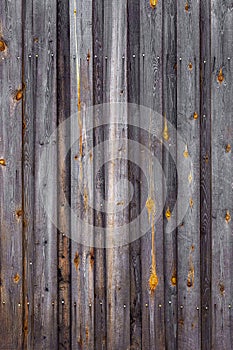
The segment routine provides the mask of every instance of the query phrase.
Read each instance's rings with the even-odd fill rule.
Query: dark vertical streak
[[[200,104],[200,116],[201,120],[200,125],[200,170],[201,174],[200,193],[200,238],[201,272],[201,307],[202,305],[201,322],[202,326],[201,333],[201,343],[203,349],[211,349],[211,264],[212,260],[211,249],[211,169],[211,17],[210,15],[211,1],[200,1],[200,81],[201,85]],[[207,306],[209,310],[205,310]]]
[[[69,14],[69,1],[59,0],[57,4],[57,101],[58,125],[70,117],[70,37]],[[71,243],[69,238],[64,235],[62,231],[58,231],[58,317],[59,347],[66,349],[71,349],[71,295],[70,264],[71,258],[70,254],[71,248]],[[63,132],[69,135],[69,130],[63,130],[58,135],[58,216],[59,223],[58,227],[65,227],[66,231],[70,232],[70,218],[68,214],[62,211],[62,204],[65,199],[70,203],[70,158],[68,154],[64,163],[63,162],[66,153],[64,143],[67,138],[63,138]]]
[[[140,105],[140,77],[139,73],[140,57],[140,0],[129,0],[127,4],[127,55],[127,88],[128,102]],[[130,244],[129,254],[130,264],[130,344],[133,349],[141,349],[142,345],[142,306],[141,283],[141,261],[140,257],[141,253],[141,240],[139,239]],[[128,167],[128,179],[133,184],[134,192],[134,196],[129,207],[129,222],[140,215],[141,198],[140,171],[138,168],[134,169],[131,164]],[[135,128],[129,130],[130,136],[134,141],[140,140],[140,131]],[[135,233],[133,232],[129,232],[130,235]],[[141,157],[139,153],[137,157]]]
[[[165,293],[164,297],[165,313],[165,332],[166,347],[169,349],[177,349],[177,302],[177,286],[172,284],[171,280],[173,276],[176,276],[177,270],[177,232],[176,228],[171,234],[166,234],[167,221],[165,214],[168,207],[172,212],[176,203],[177,197],[177,182],[176,165],[169,155],[167,148],[163,145],[163,169],[166,181],[163,188],[167,188],[167,196],[164,200],[164,219],[163,223],[164,237],[164,273]],[[177,7],[176,0],[171,0],[163,3],[163,66],[163,92],[162,96],[163,100],[163,115],[166,116],[166,120],[177,130],[177,51]],[[177,215],[173,212],[173,216]]]

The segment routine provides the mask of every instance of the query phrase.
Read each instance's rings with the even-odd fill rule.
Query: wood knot
[[[17,91],[15,97],[16,101],[20,101],[23,97],[23,90],[21,89]]]
[[[177,279],[176,274],[173,274],[172,279],[171,277],[171,282],[172,286],[176,286],[177,284]]]
[[[217,79],[220,84],[222,84],[222,83],[224,80],[223,70],[224,69],[220,68],[219,73]]]
[[[150,0],[150,5],[153,9],[157,6],[158,0]]]
[[[185,7],[185,11],[188,12],[189,10],[189,6],[188,2],[186,2]]]
[[[198,114],[195,112],[194,111],[193,117],[195,120],[198,119]]]
[[[193,67],[191,61],[188,66],[189,70],[192,70]]]
[[[0,51],[2,52],[6,50],[7,46],[4,40],[2,38],[0,41]]]
[[[228,224],[231,220],[231,216],[228,210],[225,216],[225,219]]]
[[[0,159],[0,165],[2,166],[6,166],[6,162],[5,159]]]
[[[171,217],[171,213],[169,207],[166,211],[165,215],[168,221]]]
[[[227,154],[228,153],[231,151],[231,145],[229,144],[227,144],[225,149]]]

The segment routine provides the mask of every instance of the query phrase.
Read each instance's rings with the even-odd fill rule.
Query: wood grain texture
[[[233,280],[231,271],[232,243],[232,173],[233,169],[232,152],[233,128],[232,107],[233,13],[231,0],[184,1],[128,0],[74,0],[53,2],[49,0],[1,0],[0,7],[0,318],[0,350],[20,349],[129,350],[165,349],[178,350],[195,349],[231,350],[233,340]],[[145,206],[148,212],[149,231],[137,240],[125,245],[112,247],[116,227],[124,226],[138,217]],[[130,107],[121,110],[121,125],[115,114],[116,101],[137,104],[148,108],[148,115],[140,116],[139,128],[131,125]],[[138,164],[129,161],[131,139],[144,146],[150,151],[150,158],[145,163],[143,152],[138,155]],[[150,128],[155,120],[160,136],[156,139],[143,129],[147,123],[146,118],[150,121]],[[52,143],[55,150],[54,161],[41,164],[41,154],[47,153]],[[130,241],[140,232],[141,224],[139,220],[136,228],[123,231]],[[170,222],[177,222],[185,204],[188,208],[180,225],[170,232]],[[102,104],[113,103],[105,116],[109,124],[98,126],[104,120]],[[59,226],[48,217],[44,202],[49,203]],[[185,183],[187,187],[174,211],[180,186]],[[49,135],[66,121],[64,128],[59,129],[53,143]],[[125,209],[110,214],[112,203]],[[51,185],[48,175],[52,166],[55,182]],[[189,176],[180,179],[187,169]],[[179,141],[179,134],[185,141],[185,145]],[[90,223],[89,230],[85,228],[84,222]],[[156,168],[162,165],[163,175]],[[98,231],[100,227],[106,229],[103,234]],[[161,215],[157,215],[161,206]]]
[[[48,183],[46,176],[50,164],[44,165],[43,170],[40,164],[40,159],[42,152],[46,152],[50,135],[56,127],[57,122],[56,107],[56,7],[51,7],[49,2],[42,3],[34,1],[34,5],[29,1],[24,4],[23,12],[24,36],[24,55],[23,59],[24,69],[24,81],[25,87],[23,111],[24,120],[23,139],[24,199],[24,228],[23,232],[24,264],[24,317],[23,321],[24,337],[24,348],[38,348],[40,343],[45,350],[57,345],[57,320],[56,309],[52,304],[56,302],[57,294],[57,246],[56,229],[51,222],[43,205],[43,201],[41,197],[40,180],[43,176],[43,186],[46,187]],[[57,189],[48,187],[47,191],[42,193],[48,198],[52,198]],[[53,202],[54,210],[56,212],[56,202]]]
[[[178,215],[187,200],[188,209],[182,223],[178,228],[178,235],[177,239],[178,249],[177,263],[178,291],[178,348],[187,349],[194,349],[201,348],[200,323],[200,236],[200,197],[199,193],[200,181],[199,157],[200,149],[200,134],[199,119],[194,119],[194,113],[200,114],[199,108],[200,100],[199,65],[200,39],[199,18],[200,14],[199,7],[199,1],[192,1],[186,6],[184,2],[179,2],[177,8],[177,115],[177,130],[184,140],[187,146],[180,143],[177,144],[177,169],[181,172],[183,167],[190,167],[188,177],[182,180],[188,185],[187,193],[184,194],[184,199],[178,202]],[[188,159],[192,159],[188,165]]]
[[[71,249],[71,243],[69,234],[71,229],[71,221],[70,214],[65,205],[66,201],[70,204],[71,198],[70,178],[71,174],[70,165],[71,164],[70,153],[67,154],[70,144],[70,130],[71,126],[68,122],[64,127],[60,128],[57,135],[58,152],[57,153],[57,195],[58,201],[57,205],[58,225],[58,247],[57,251],[58,265],[58,290],[57,302],[58,316],[58,348],[65,349],[70,349],[72,340],[71,337]],[[70,51],[69,2],[65,2],[61,0],[57,4],[57,103],[57,124],[61,126],[70,116],[71,111],[70,100],[71,96],[70,91],[71,74],[70,65]]]
[[[141,238],[142,284],[142,349],[156,348],[161,349],[165,347],[164,301],[164,286],[163,245],[163,218],[161,217],[155,222],[151,221],[151,230]],[[155,8],[151,7],[149,1],[141,1],[140,4],[140,98],[140,104],[151,109],[157,113],[162,114],[162,13],[162,4],[160,1]],[[149,189],[147,195],[155,204],[155,208],[159,207],[162,191],[162,176],[155,178],[155,164],[153,164],[153,158],[151,158],[147,171],[150,176],[148,185]],[[141,140],[161,164],[162,162],[162,143],[160,139],[151,140],[149,135],[141,135]],[[151,290],[149,282],[150,278],[155,276],[155,267],[158,280],[158,284],[155,290]],[[156,122],[160,130],[162,136],[162,122]],[[153,112],[150,113],[149,119],[155,118]],[[148,214],[148,221],[150,219]]]
[[[1,111],[0,124],[0,222],[0,331],[1,335],[0,349],[17,349],[22,347],[22,331],[23,293],[23,274],[22,261],[23,257],[22,246],[22,227],[23,223],[22,204],[22,183],[23,179],[22,168],[22,94],[18,94],[19,100],[16,99],[17,92],[22,89],[22,28],[21,17],[22,5],[21,1],[14,1],[10,2],[5,2],[0,4],[0,38],[1,42],[0,61],[0,78],[1,82],[0,87],[0,107]]]
[[[140,104],[140,75],[138,74],[140,62],[140,55],[136,53],[140,52],[140,0],[130,0],[127,4],[127,21],[128,25],[127,38],[127,93],[128,97],[127,99],[129,103]],[[141,282],[142,278],[141,273],[141,261],[140,257],[141,253],[141,240],[138,239],[129,245],[130,291],[130,349],[142,349],[142,303]],[[129,222],[131,222],[140,215],[141,201],[141,169],[130,163],[128,167],[129,174],[128,175],[129,180],[133,187],[134,191],[134,195],[129,205]],[[129,127],[129,139],[132,139],[136,141],[140,140],[140,129],[130,126]],[[131,229],[128,234],[132,237],[136,233]],[[140,223],[139,221],[135,230],[140,231]]]
[[[107,348],[115,350],[120,348],[125,349],[130,348],[130,304],[129,265],[129,246],[111,247],[115,234],[114,227],[128,224],[128,214],[123,210],[119,214],[113,213],[106,216],[107,234],[106,243],[111,246],[106,250],[106,274],[107,298],[106,302],[107,308]],[[110,103],[127,101],[126,59],[127,53],[127,4],[124,0],[110,2],[105,0],[104,5],[104,75],[104,102]],[[128,165],[124,158],[127,154],[128,150],[127,146],[121,147],[122,143],[121,138],[127,137],[128,130],[127,123],[127,113],[121,111],[122,125],[108,125],[106,129],[106,139],[115,140],[114,144],[108,150],[104,151],[105,163],[108,152],[111,157],[118,152],[120,160],[115,159],[106,163],[105,178],[105,189],[107,204],[107,210],[110,210],[110,202],[116,203],[122,201],[121,195],[129,190],[125,185],[123,192],[120,183],[128,179]],[[109,122],[114,124],[115,120],[114,108],[110,108]]]
[[[76,137],[73,138],[77,141],[71,151],[71,167],[72,171],[71,184],[71,205],[78,217],[83,221],[93,224],[93,214],[91,209],[92,197],[92,178],[88,169],[93,168],[93,160],[88,151],[93,148],[93,135],[87,129],[92,129],[93,121],[89,108],[93,105],[93,60],[92,19],[92,0],[88,1],[78,1],[71,5],[70,9],[71,31],[71,49],[73,56],[71,63],[72,70],[71,79],[71,109],[75,116],[74,126],[72,128],[72,133],[76,132]],[[79,244],[85,241],[85,235],[92,235],[92,229],[89,231],[84,230],[82,225],[72,219],[72,232],[77,232],[79,239],[73,239],[71,248],[72,274],[72,302],[73,314],[76,322],[74,332],[72,332],[72,344],[78,349],[94,349],[94,269],[95,259],[93,246],[95,242],[90,241],[90,247]],[[77,124],[79,127],[79,133],[77,129]],[[76,307],[73,306],[76,302]]]
[[[201,344],[202,348],[206,349],[210,348],[212,327],[211,326],[211,264],[212,258],[211,235],[211,49],[210,42],[211,38],[210,15],[210,1],[205,2],[200,2],[200,172],[200,218],[201,222],[200,233],[200,240],[201,268],[200,272],[201,280],[201,299],[202,315],[201,320],[202,324],[201,331],[202,329]]]
[[[232,3],[222,1],[218,2],[214,1],[211,4],[211,54],[212,58],[211,67],[211,101],[212,123],[211,137],[212,155],[212,255],[212,321],[212,348],[216,349],[219,348],[227,349],[232,347],[232,312],[228,305],[232,305],[232,270],[231,257],[233,252],[232,241],[232,221],[227,216],[227,212],[232,218],[232,175],[233,165],[231,151],[228,150],[227,145],[232,145],[232,132],[233,128],[232,107],[232,96],[233,92],[232,81],[233,76],[232,71],[232,51],[233,47],[232,30],[233,20]]]
[[[174,208],[177,198],[177,185],[178,185],[175,159],[172,159],[166,146],[171,144],[171,139],[167,140],[163,139],[164,144],[163,151],[163,169],[166,181],[163,192],[167,191],[166,199],[164,207],[164,248],[164,274],[165,286],[164,294],[165,322],[165,331],[166,347],[169,349],[177,349],[177,230],[175,229],[172,233],[168,233],[168,229],[169,222],[166,217],[166,212],[168,209],[172,212],[173,220],[176,221],[176,213]],[[173,127],[175,131],[177,127],[177,34],[176,30],[177,26],[177,2],[172,0],[164,2],[163,13],[163,74],[163,113],[165,120],[163,127],[164,131],[168,121]],[[174,142],[172,145],[176,150],[176,137],[168,126],[168,135],[173,138]]]

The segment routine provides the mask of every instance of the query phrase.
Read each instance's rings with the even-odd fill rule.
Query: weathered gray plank
[[[199,190],[200,182],[199,159],[200,140],[199,135],[199,107],[200,99],[199,86],[199,16],[199,1],[186,2],[188,3],[178,2],[177,13],[177,56],[178,60],[177,67],[177,130],[183,137],[186,147],[180,143],[177,144],[177,167],[179,171],[182,166],[190,167],[188,177],[182,180],[188,185],[188,193],[186,192],[183,199],[178,203],[178,215],[187,201],[188,209],[182,223],[178,228],[178,267],[177,271],[178,275],[178,348],[187,349],[196,349],[201,347],[200,342],[200,258],[199,250],[200,242],[200,230],[199,226],[200,220],[200,205]],[[187,162],[191,158],[191,165]]]
[[[100,105],[100,108],[95,107],[95,113],[93,117],[94,136],[93,145],[94,147],[100,144],[104,141],[104,126],[95,128],[95,126],[101,122],[102,115],[101,110],[101,105],[103,102],[103,73],[104,57],[103,46],[104,14],[103,16],[104,5],[103,1],[93,1],[93,55],[94,59],[93,70],[93,105]],[[94,277],[95,299],[95,309],[94,313],[95,321],[95,348],[104,350],[107,349],[106,336],[106,273],[106,251],[102,248],[96,248],[103,246],[105,238],[95,230],[95,252]],[[94,198],[95,208],[101,208],[101,205],[105,196],[105,188],[104,169],[99,169],[98,164],[104,163],[104,152],[100,152],[99,154],[96,154],[93,160],[94,172]],[[97,227],[105,227],[105,214],[97,209],[94,213],[94,225]]]
[[[232,106],[233,87],[232,84],[233,75],[232,70],[233,38],[232,33],[233,23],[232,2],[228,1],[211,1],[211,50],[212,60],[211,64],[212,70],[211,99],[212,127],[211,133],[212,157],[212,254],[213,258],[212,263],[212,327],[213,331],[212,340],[212,346],[215,350],[219,348],[228,349],[232,348],[232,311],[229,307],[232,303],[233,288],[232,283],[232,256],[233,252],[232,241],[232,221],[231,219],[233,210],[232,199],[232,173],[233,169],[232,154],[232,138],[233,129]]]
[[[151,160],[146,173],[150,174],[147,197],[148,220],[150,221],[151,229],[141,240],[142,282],[142,348],[164,348],[165,344],[164,321],[164,282],[163,259],[163,218],[161,217],[155,222],[156,211],[162,199],[162,173],[159,178],[154,178],[155,170],[153,162],[153,154],[161,164],[162,162],[162,144],[160,139],[151,140],[151,137],[141,135],[141,140],[151,152]],[[140,2],[140,25],[141,29],[140,34],[140,104],[147,107],[161,115],[162,113],[162,2],[144,0]],[[162,133],[162,119],[156,123]],[[152,113],[148,116],[151,120],[156,117]]]
[[[0,349],[17,349],[22,347],[22,311],[23,295],[22,291],[23,281],[22,256],[22,226],[23,222],[22,201],[22,87],[22,42],[21,17],[22,1],[12,1],[10,2],[1,2],[0,7],[0,104],[1,111],[0,126],[0,332],[1,336]]]
[[[106,221],[108,238],[105,240],[110,247],[106,251],[106,256],[107,316],[107,348],[116,349],[123,348],[127,349],[130,345],[130,299],[129,276],[129,245],[111,248],[111,243],[114,238],[114,228],[120,225],[127,225],[128,221],[128,214],[123,209],[118,215],[114,213],[107,215]],[[125,1],[113,1],[111,2],[104,0],[104,7],[104,102],[125,102],[127,98],[126,63],[127,48],[126,44],[127,22],[127,5]],[[118,184],[119,181],[128,179],[127,161],[121,158],[127,155],[127,145],[120,150],[122,143],[121,138],[127,137],[127,116],[124,110],[122,116],[123,125],[109,126],[106,129],[106,138],[111,140],[116,139],[113,146],[104,152],[106,165],[105,176],[105,199],[107,202],[107,210],[110,208],[109,203],[113,202],[116,208],[118,202],[122,201],[120,195],[121,185]],[[108,152],[112,155],[117,149],[120,160],[107,161],[107,156]],[[109,117],[109,123],[115,122],[115,116],[113,111],[110,106]],[[124,187],[126,194],[128,189]]]
[[[89,151],[93,146],[93,140],[92,131],[88,133],[88,129],[92,127],[93,120],[89,109],[93,104],[93,66],[92,19],[92,0],[87,1],[78,1],[71,5],[70,9],[71,31],[71,50],[73,57],[71,60],[71,100],[72,102],[71,109],[75,116],[75,122],[71,132],[76,135],[75,139],[77,141],[71,152],[71,167],[72,171],[71,186],[71,204],[77,216],[84,221],[92,224],[93,220],[93,216],[91,207],[92,201],[92,178],[89,169],[93,167],[93,159],[90,155]],[[84,230],[82,225],[78,224],[72,218],[72,232],[76,232],[79,237],[73,236],[71,251],[72,259],[72,306],[75,302],[77,307],[73,308],[73,314],[75,318],[75,323],[73,327],[72,342],[74,348],[81,349],[94,349],[94,256],[94,248],[85,245],[86,235],[92,235],[92,228],[90,231]]]
[[[163,141],[165,144],[163,148],[163,167],[164,175],[166,180],[165,184],[167,193],[164,208],[164,272],[165,285],[164,287],[165,329],[166,348],[170,349],[177,349],[177,258],[177,229],[170,233],[167,229],[169,226],[169,221],[165,214],[169,211],[172,212],[173,219],[176,223],[176,213],[174,208],[177,198],[177,179],[175,159],[172,159],[167,148],[171,142],[170,137],[172,136],[174,144],[170,147],[176,147],[176,137],[174,133],[167,124],[169,122],[175,131],[177,124],[177,30],[177,2],[173,0],[164,2],[163,15],[164,20],[163,23],[163,114],[165,118],[163,128]]]
[[[33,6],[31,1],[27,1],[24,5],[23,13],[24,53],[24,81],[25,85],[24,104],[23,158],[24,172],[24,292],[24,348],[40,348],[49,349],[57,344],[57,319],[55,303],[57,296],[57,274],[56,229],[48,217],[41,196],[40,181],[43,177],[43,185],[47,186],[47,174],[50,163],[41,165],[40,161],[42,152],[46,152],[50,135],[56,127],[57,118],[56,113],[56,6],[50,6],[49,0],[44,3],[35,1]],[[48,198],[52,198],[57,189],[49,187],[42,193]],[[54,209],[56,212],[56,202],[53,200]]]

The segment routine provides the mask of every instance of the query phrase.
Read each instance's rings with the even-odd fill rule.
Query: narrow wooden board
[[[21,19],[22,1],[12,1],[5,4],[1,3],[0,8],[0,38],[1,42],[0,61],[0,78],[1,82],[0,87],[0,106],[1,110],[0,127],[0,236],[0,332],[1,336],[0,349],[17,349],[22,347],[23,282],[22,254],[22,228],[23,222],[22,201],[22,183],[23,179],[22,170],[22,94],[17,92],[22,89],[22,24]]]
[[[178,289],[178,348],[187,349],[201,349],[200,322],[200,226],[200,171],[199,163],[200,159],[199,155],[200,151],[200,128],[199,124],[200,120],[200,116],[199,105],[200,105],[199,60],[200,40],[199,33],[199,1],[186,2],[177,2],[177,115],[177,130],[184,140],[186,146],[180,143],[177,144],[177,168],[181,175],[185,172],[180,167],[185,166],[190,167],[189,174],[185,180],[178,179],[178,184],[183,181],[188,186],[188,190],[183,194],[183,198],[178,202],[178,216],[184,205],[187,205],[188,209],[182,223],[178,228],[178,233],[177,242],[178,246],[177,267]],[[195,112],[199,116],[194,118]],[[191,158],[191,164],[187,163]]]
[[[55,185],[50,187],[47,176],[50,164],[41,164],[41,156],[43,152],[47,152],[50,136],[57,126],[56,106],[57,102],[56,89],[56,6],[51,6],[49,1],[42,3],[36,0],[33,7],[28,0],[23,6],[23,40],[24,54],[23,59],[25,92],[24,93],[23,118],[23,151],[24,187],[24,229],[23,233],[24,263],[24,348],[37,348],[39,343],[45,350],[57,345],[57,314],[56,310],[57,286],[57,241],[56,228],[51,221],[44,205],[46,198],[52,198],[56,192]],[[43,178],[43,186],[48,188],[42,193],[45,198],[41,197],[41,178]],[[51,201],[55,213],[57,208],[56,201]]]
[[[233,58],[233,38],[232,34],[233,22],[232,3],[223,1],[218,2],[214,1],[211,4],[211,53],[212,57],[211,68],[212,77],[211,84],[211,103],[212,125],[211,135],[212,157],[212,268],[212,342],[211,346],[215,349],[222,348],[227,349],[232,347],[232,311],[231,306],[233,302],[232,267],[232,256],[233,252],[232,239],[232,220],[226,216],[228,212],[231,219],[233,214],[232,191],[232,173],[233,169],[232,150],[227,152],[227,145],[231,145],[232,149],[233,131],[232,104],[233,88],[232,84],[233,74],[233,66],[232,62]]]
[[[169,221],[166,216],[167,209],[172,213],[172,220],[177,221],[175,209],[175,205],[177,200],[177,185],[178,185],[176,169],[176,158],[172,159],[169,153],[170,147],[176,148],[176,136],[174,132],[177,126],[177,29],[177,2],[173,0],[164,2],[163,13],[163,101],[163,110],[164,122],[163,129],[166,133],[166,126],[168,129],[168,140],[165,133],[163,136],[163,167],[164,175],[166,180],[164,184],[164,194],[166,190],[166,200],[164,206],[164,274],[165,284],[164,289],[165,327],[165,335],[166,347],[169,349],[177,349],[177,258],[177,231],[175,228],[173,232],[168,231],[169,225]],[[173,139],[173,144],[169,146],[171,136]],[[166,124],[172,125],[173,130]]]
[[[70,239],[71,221],[70,214],[65,203],[70,203],[71,199],[70,177],[71,175],[70,165],[71,163],[69,150],[70,142],[70,132],[71,124],[65,122],[70,116],[71,111],[70,102],[71,95],[70,92],[71,72],[70,63],[70,38],[69,15],[69,3],[59,0],[57,4],[57,123],[59,127],[57,136],[58,142],[57,164],[58,162],[57,175],[57,195],[58,201],[57,205],[58,225],[58,244],[57,248],[58,268],[58,290],[57,306],[58,314],[58,348],[70,349],[72,341],[71,336],[71,258],[71,243]]]
[[[90,156],[93,145],[93,132],[92,127],[93,123],[92,114],[89,109],[93,104],[93,66],[94,58],[93,53],[92,24],[92,0],[87,1],[76,1],[70,5],[71,41],[70,40],[71,59],[71,109],[72,113],[75,117],[72,127],[72,134],[76,142],[74,146],[71,150],[71,205],[75,214],[82,221],[93,225],[92,199],[93,197],[92,184],[92,178],[90,169],[93,169],[93,157]],[[85,245],[86,235],[93,236],[93,231],[92,227],[89,231],[83,229],[83,226],[71,218],[72,232],[74,235],[72,240],[71,251],[72,293],[72,312],[74,324],[73,323],[72,342],[73,346],[79,349],[94,349],[94,268],[95,260],[93,242],[89,246]],[[75,234],[77,232],[78,239]]]
[[[163,220],[162,216],[155,222],[148,211],[148,220],[150,220],[151,230],[141,238],[142,286],[142,349],[153,348],[164,348],[165,344],[164,303],[164,277],[163,254]],[[140,105],[150,108],[153,111],[162,115],[162,2],[155,2],[156,6],[152,7],[149,0],[140,1],[140,52],[135,53],[140,55]],[[162,199],[162,173],[159,178],[155,178],[153,159],[148,166],[147,173],[151,175],[148,181],[148,200],[152,199],[156,211]],[[162,139],[156,139],[152,141],[150,135],[145,135],[141,134],[140,140],[151,152],[162,165]],[[154,287],[149,284],[150,277],[156,278],[156,274],[158,279],[158,284],[155,290],[149,288]],[[162,118],[155,124],[159,126],[161,136],[162,138]],[[155,114],[151,111],[149,118],[155,118]],[[141,122],[143,127],[143,119]],[[155,259],[155,264],[152,263]]]

